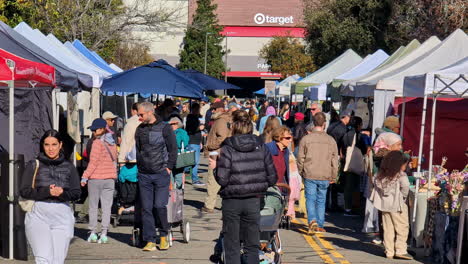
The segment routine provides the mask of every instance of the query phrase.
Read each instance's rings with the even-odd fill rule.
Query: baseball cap
[[[232,102],[228,104],[228,109],[230,109],[235,107],[239,109],[241,109],[241,106],[238,104],[234,102]]]
[[[346,116],[351,116],[351,110],[345,110],[340,113],[340,118],[342,118]]]
[[[111,111],[107,111],[103,113],[102,118],[103,120],[104,118],[104,120],[117,118],[119,116],[114,115]]]
[[[201,98],[201,101],[205,102],[209,102],[209,98],[205,96]]]
[[[89,129],[93,131],[94,131],[100,128],[105,128],[107,125],[107,121],[102,118],[98,118],[94,120],[93,120],[92,124],[87,128]]]
[[[213,109],[214,108],[215,109],[220,108],[224,108],[224,103],[220,101],[218,102],[216,102],[211,105]]]
[[[294,118],[297,120],[304,120],[304,114],[300,112],[296,112],[298,113],[295,113]]]

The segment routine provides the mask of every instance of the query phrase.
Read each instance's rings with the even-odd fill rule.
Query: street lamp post
[[[205,54],[204,61],[204,74],[207,74],[207,50],[208,44],[207,46],[208,35],[213,34],[210,32],[206,32],[205,37],[205,49],[204,56]]]

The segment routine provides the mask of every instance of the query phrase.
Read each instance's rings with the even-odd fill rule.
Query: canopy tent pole
[[[424,98],[422,114],[421,128],[420,135],[419,149],[418,156],[418,161],[417,172],[419,177],[421,177],[421,166],[423,149],[424,135],[426,117],[427,105],[427,95],[425,95]],[[417,203],[417,199],[415,198],[413,211],[413,215],[412,222],[415,222],[416,214]],[[415,194],[416,196],[419,192],[419,188],[420,178],[416,178],[416,184]]]
[[[400,124],[400,135],[403,139],[404,133],[404,126],[405,120],[406,104],[406,97],[404,96],[401,98],[403,99],[402,110]]]
[[[127,102],[127,98],[126,93],[123,94],[124,102],[124,121],[127,122],[128,108]]]
[[[134,98],[134,102],[137,103],[138,103],[138,93],[135,93]]]
[[[14,260],[14,238],[13,234],[14,228],[14,208],[13,206],[14,198],[14,138],[15,131],[14,122],[14,74],[15,62],[11,60],[7,60],[8,66],[12,74],[11,81],[8,82],[9,90],[9,153],[9,195],[8,193],[9,206],[9,259]]]
[[[433,98],[432,118],[431,129],[430,142],[429,165],[428,172],[429,170],[428,183],[428,191],[427,195],[429,196],[429,193],[431,189],[431,184],[432,176],[433,170],[432,172],[433,160],[433,151],[434,145],[435,127],[436,107],[437,100],[437,96],[436,94]]]

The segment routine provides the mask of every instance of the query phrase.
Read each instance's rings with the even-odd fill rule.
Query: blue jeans
[[[325,220],[325,210],[327,189],[329,185],[329,181],[325,180],[316,180],[304,179],[306,205],[308,217],[308,224],[313,220],[317,221],[319,227],[323,228]]]
[[[189,144],[189,146],[188,146],[190,151],[195,151],[195,160],[196,164],[195,165],[192,169],[192,173],[191,177],[192,179],[192,183],[198,181],[199,181],[198,173],[198,169],[200,160],[200,150],[201,152],[200,144]]]
[[[140,193],[141,213],[143,240],[147,242],[156,242],[156,230],[155,217],[157,217],[161,228],[159,229],[161,236],[167,236],[170,227],[168,222],[167,211],[167,207],[169,196],[170,176],[165,169],[157,174],[148,174],[138,173],[139,182],[138,182]],[[156,212],[156,216],[152,215]]]

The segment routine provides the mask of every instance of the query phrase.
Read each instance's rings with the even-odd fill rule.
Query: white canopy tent
[[[431,189],[433,158],[434,151],[435,121],[436,106],[437,104],[437,98],[444,97],[451,97],[468,98],[468,56],[451,65],[442,69],[415,76],[408,76],[404,78],[403,93],[403,97],[424,97],[419,147],[417,172],[420,177],[423,149],[423,140],[426,120],[427,104],[428,96],[433,98],[432,116],[430,140],[428,178],[429,185],[428,190],[428,196]],[[415,218],[416,210],[416,204],[414,205],[413,219]],[[418,192],[419,186],[419,179],[416,184],[416,192]]]
[[[420,56],[416,59],[408,63],[402,67],[385,75],[381,76],[376,86],[377,89],[386,90],[396,90],[396,96],[403,96],[403,83],[406,76],[418,75],[437,70],[452,64],[468,56],[468,37],[462,30],[457,29],[441,43],[429,51]]]
[[[402,68],[408,65],[412,65],[414,62],[416,60],[441,43],[437,37],[431,37],[418,47],[404,57],[401,58],[393,63],[366,77],[361,78],[353,82],[349,83],[346,88],[342,90],[342,95],[348,96],[361,97],[371,97],[374,95],[374,91],[378,82],[387,76],[391,73],[397,71]]]
[[[372,71],[378,67],[383,63],[390,57],[387,53],[380,49],[372,54],[367,56],[357,65],[352,68],[346,72],[334,78],[331,82],[327,84],[327,96],[331,94],[332,100],[337,100],[339,97],[339,88],[344,81],[353,79],[364,75]]]
[[[357,97],[358,92],[356,88],[357,85],[373,78],[374,76],[379,74],[379,72],[383,71],[388,68],[402,60],[404,58],[410,55],[414,50],[418,49],[421,45],[418,40],[413,40],[405,47],[401,47],[396,51],[380,65],[376,68],[370,72],[364,75],[345,81],[341,84],[340,91],[341,96],[348,96]]]
[[[326,83],[331,81],[334,78],[344,73],[358,64],[362,61],[362,58],[355,52],[351,49],[349,49],[338,57],[329,63],[313,73],[304,78],[296,83],[296,94],[300,90],[304,88],[318,85],[325,84],[325,86],[321,86],[321,92],[322,96],[319,96],[320,100],[324,100],[326,96]]]

